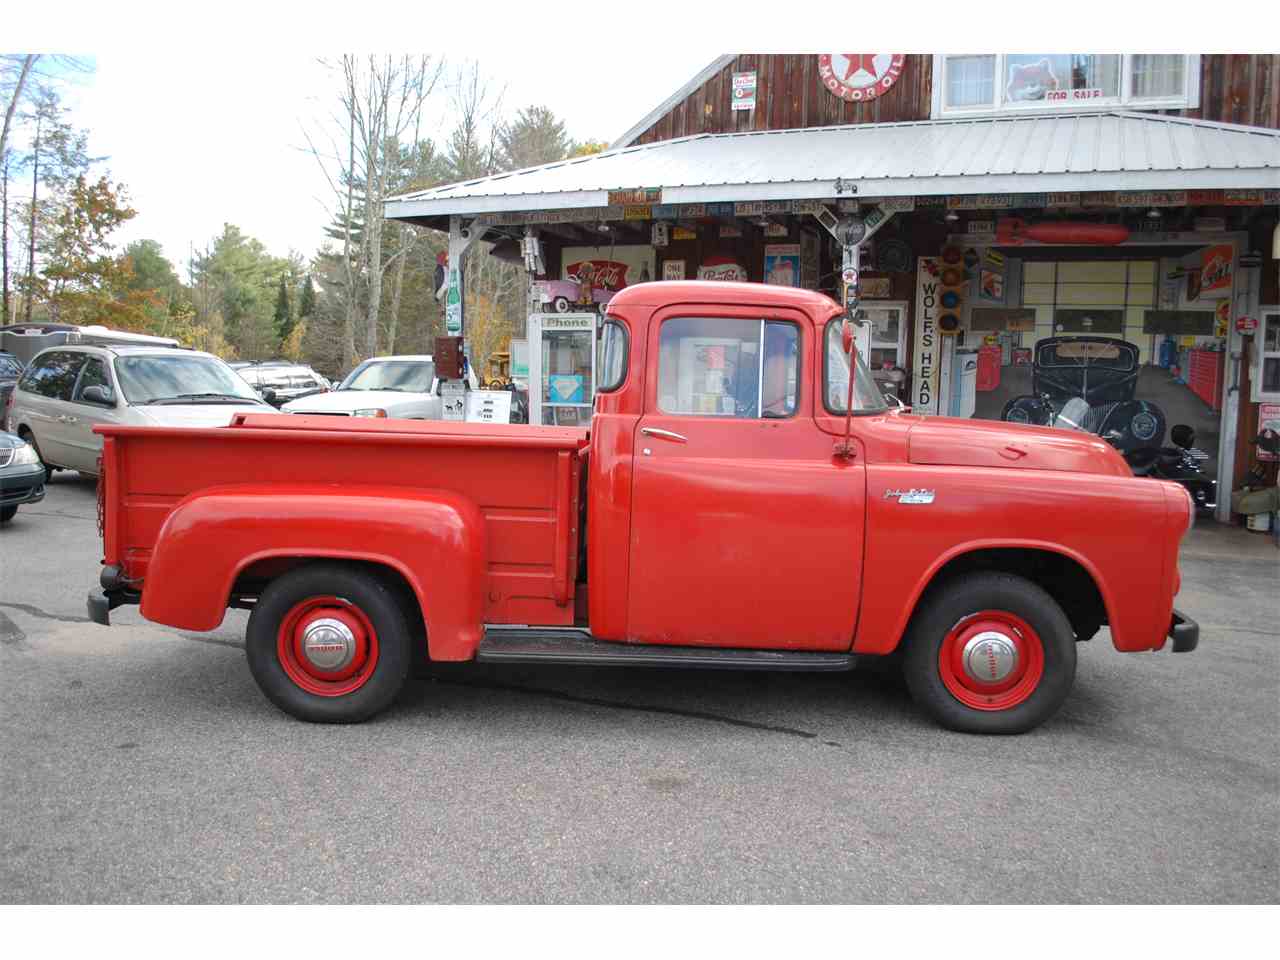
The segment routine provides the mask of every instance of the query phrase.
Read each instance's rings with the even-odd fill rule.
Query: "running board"
[[[627,644],[596,640],[585,630],[493,627],[487,629],[475,657],[479,663],[537,663],[602,666],[670,667],[702,669],[838,672],[853,669],[856,657],[841,653]]]

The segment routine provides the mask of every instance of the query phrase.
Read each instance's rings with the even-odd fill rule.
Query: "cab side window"
[[[40,358],[39,363],[32,366],[20,381],[20,389],[52,399],[69,400],[78,375],[86,357],[82,354],[63,352],[55,352]]]
[[[660,329],[658,406],[664,413],[735,418],[786,418],[796,414],[799,392],[799,329],[795,324],[777,321],[689,317],[667,320]]]
[[[103,361],[95,357],[90,357],[86,362],[77,383],[73,399],[78,402],[91,402],[84,399],[84,391],[90,386],[101,386],[110,389],[111,385]]]

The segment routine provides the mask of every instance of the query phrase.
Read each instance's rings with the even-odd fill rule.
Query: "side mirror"
[[[92,385],[84,389],[81,394],[81,399],[87,402],[93,403],[105,406],[114,406],[115,402],[114,394],[110,387],[99,385]]]
[[[276,391],[270,388],[264,388],[261,392],[262,398],[269,404],[274,403],[277,398]]]

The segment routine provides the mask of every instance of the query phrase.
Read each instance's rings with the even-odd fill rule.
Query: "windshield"
[[[824,403],[830,413],[845,414],[849,383],[849,358],[842,348],[841,321],[838,316],[827,323],[824,371]],[[856,366],[854,379],[853,410],[855,414],[879,412],[888,409],[884,399],[874,382],[860,353],[855,352]]]
[[[117,357],[115,361],[116,375],[124,395],[129,403],[138,404],[192,396],[241,398],[247,402],[260,402],[253,388],[222,362],[214,358],[195,355],[141,355]]]
[[[338,389],[343,390],[390,390],[394,391],[430,393],[434,378],[434,364],[430,361],[367,361],[351,372]]]
[[[13,357],[6,355],[0,355],[0,376],[19,376],[22,371],[22,367]]]

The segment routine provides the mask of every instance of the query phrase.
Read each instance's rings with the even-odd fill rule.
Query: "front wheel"
[[[13,519],[16,514],[18,509],[18,505],[7,505],[9,506],[0,507],[0,523],[6,523]]]
[[[411,661],[411,641],[404,614],[392,589],[375,575],[339,564],[319,563],[298,568],[272,582],[256,602],[247,627],[246,653],[250,670],[263,693],[278,707],[297,718],[313,722],[346,723],[363,721],[386,708],[403,688]]]
[[[1019,577],[1001,573],[979,573],[962,576],[942,586],[925,600],[908,630],[903,668],[912,697],[938,724],[961,732],[1007,734],[1027,732],[1045,721],[1061,707],[1073,684],[1076,662],[1075,638],[1069,621],[1054,599],[1038,585]]]

